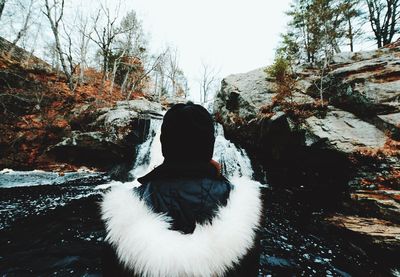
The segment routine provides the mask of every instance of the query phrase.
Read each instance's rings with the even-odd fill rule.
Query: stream
[[[1,170],[0,178],[0,276],[101,276],[101,262],[102,244],[105,235],[103,226],[100,220],[98,203],[101,199],[101,192],[112,186],[133,186],[133,182],[119,182],[110,180],[106,174],[85,171],[61,174],[41,171],[21,172],[9,170]],[[292,195],[287,190],[270,187],[256,161],[251,160],[243,149],[239,148],[224,137],[223,127],[217,124],[214,159],[222,165],[223,174],[229,179],[236,176],[257,179],[262,187],[265,213],[261,236],[262,253],[260,261],[260,276],[400,276],[400,265],[397,269],[391,264],[386,264],[384,257],[375,256],[371,257],[352,243],[352,237],[333,232],[319,221],[325,211],[302,212],[301,205],[294,204]],[[137,147],[137,157],[130,174],[136,178],[144,175],[163,161],[159,137],[161,121],[152,119],[147,141]]]

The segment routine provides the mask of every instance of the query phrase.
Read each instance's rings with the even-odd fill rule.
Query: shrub
[[[287,77],[287,76],[291,75],[291,68],[290,63],[288,60],[281,56],[277,56],[273,64],[265,69],[265,72],[270,76],[275,78],[278,83],[282,83],[286,81]]]

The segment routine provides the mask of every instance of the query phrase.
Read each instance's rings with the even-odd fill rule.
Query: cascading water
[[[250,160],[245,151],[239,148],[225,138],[222,125],[216,123],[215,128],[215,144],[214,148],[213,159],[221,165],[223,175],[227,178],[230,179],[237,177],[252,179],[254,174]],[[162,164],[163,160],[160,138],[162,120],[156,119],[151,119],[148,135],[145,141],[141,144],[137,146],[136,157],[133,167],[130,172],[134,179],[144,176],[156,167]],[[120,185],[131,187],[139,185],[136,181],[122,183],[120,182],[114,181],[107,184],[97,186],[97,189],[104,189],[111,186]]]
[[[137,149],[137,156],[132,169],[130,173],[135,179],[142,176],[146,174],[154,168],[162,163],[164,159],[162,155],[161,145],[160,141],[161,127],[162,120],[154,119],[150,121],[150,125],[148,135],[146,141],[139,145]]]
[[[252,168],[251,163],[249,158],[244,150],[239,148],[234,144],[225,138],[223,128],[221,124],[216,124],[215,131],[215,137],[216,137],[214,149],[213,159],[221,164],[222,168],[222,174],[228,178],[237,177],[253,178],[254,172]]]
[[[216,136],[213,159],[221,164],[223,174],[228,178],[239,177],[252,178],[254,174],[250,160],[245,151],[239,148],[225,138],[222,125],[216,123],[215,130],[215,138]],[[160,137],[162,120],[151,120],[149,132],[148,136],[145,142],[138,146],[137,153],[137,157],[132,170],[130,172],[135,179],[146,174],[162,163],[164,159],[162,155]]]

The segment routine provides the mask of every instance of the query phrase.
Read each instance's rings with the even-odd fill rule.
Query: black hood
[[[186,104],[179,104],[175,105],[165,114],[161,129],[161,136],[162,152],[165,160],[172,161],[207,162],[211,160],[213,153],[215,139],[214,132],[214,123],[212,117],[204,107],[191,103]]]

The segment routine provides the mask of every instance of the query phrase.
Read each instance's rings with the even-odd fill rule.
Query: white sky
[[[129,10],[134,10],[142,21],[145,32],[150,33],[149,45],[152,53],[160,53],[167,45],[178,48],[179,64],[189,82],[191,98],[197,101],[199,88],[198,80],[201,73],[201,66],[202,62],[214,68],[219,72],[218,77],[222,78],[230,74],[245,72],[270,64],[273,60],[275,49],[280,39],[279,34],[285,31],[287,19],[285,13],[293,0],[154,0],[66,0],[66,8],[70,11],[63,17],[67,17],[73,22],[80,12],[86,17],[94,16],[101,2],[110,8],[111,13],[115,12],[115,8],[120,1],[121,5],[118,15],[121,19]],[[51,30],[47,28],[39,33],[45,43],[51,40]],[[8,36],[7,30],[0,30],[1,35]],[[12,40],[16,34],[11,34]],[[6,5],[6,9],[13,9]]]
[[[200,74],[202,61],[216,68],[219,72],[220,77],[224,77],[230,74],[245,72],[264,66],[272,62],[280,33],[284,32],[287,19],[284,13],[289,7],[290,0],[269,1],[265,0],[203,0],[199,1],[189,0],[129,0],[124,3],[127,9],[134,9],[143,21],[144,29],[150,33],[150,45],[155,51],[160,49],[167,44],[178,47],[180,66],[188,78],[192,97],[196,98],[199,91],[197,81]]]
[[[66,0],[66,8],[70,9],[69,17],[73,22],[79,12],[88,17],[93,17],[99,6],[99,2],[103,2],[105,6],[109,6],[112,14],[118,1],[122,3],[118,14],[120,19],[130,10],[134,10],[142,21],[144,31],[150,35],[149,40],[150,52],[159,53],[168,45],[177,48],[179,56],[179,64],[189,82],[191,99],[197,101],[199,97],[199,87],[198,83],[202,61],[219,71],[218,77],[222,78],[230,74],[246,72],[272,63],[276,48],[280,40],[280,34],[285,32],[288,18],[285,14],[293,0],[205,0],[198,1],[191,0]],[[375,41],[368,41],[356,46],[356,50],[366,50],[375,48]],[[40,27],[39,31],[45,42],[49,41],[51,34],[49,27],[43,31]],[[15,36],[14,32],[0,29],[0,34],[6,37],[9,32],[13,33],[11,40]],[[366,33],[370,32],[366,24]]]

